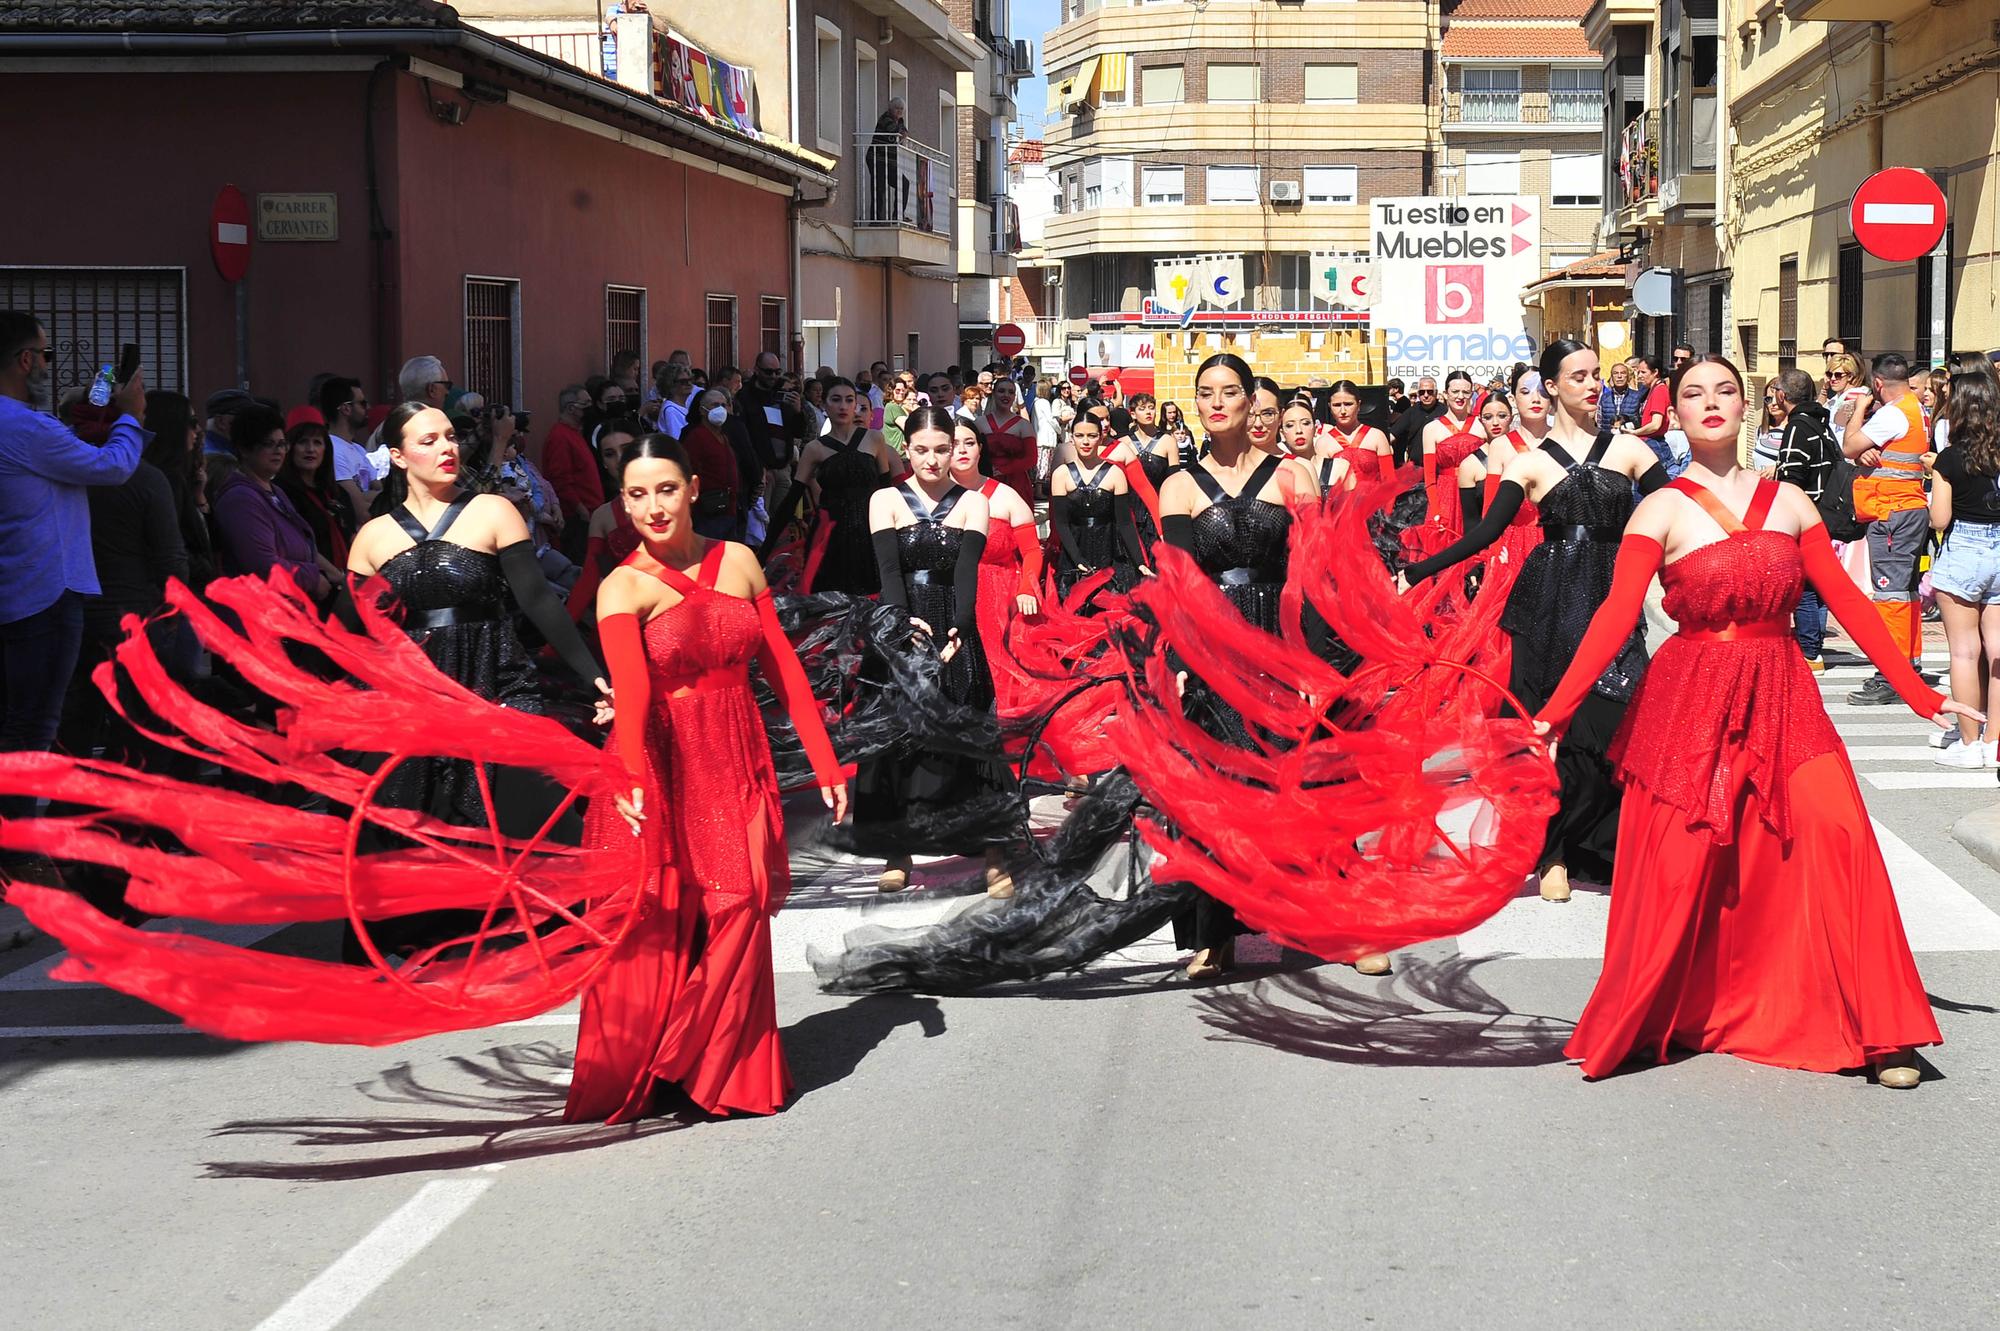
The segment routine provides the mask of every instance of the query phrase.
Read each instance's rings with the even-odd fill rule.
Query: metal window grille
[[[1745,323],[1738,326],[1738,338],[1743,364],[1747,372],[1754,373],[1758,362],[1758,325]]]
[[[760,352],[778,356],[782,364],[785,356],[785,315],[786,303],[783,299],[769,296],[760,299]]]
[[[519,359],[518,317],[519,311],[519,282],[512,279],[465,278],[465,365],[463,389],[481,394],[489,404],[510,404],[518,401]]]
[[[104,363],[116,363],[121,345],[129,342],[140,346],[144,378],[149,387],[188,393],[185,339],[185,272],[181,269],[67,269],[0,267],[0,308],[29,312],[42,321],[54,352],[53,389],[58,398],[68,388],[88,385]]]
[[[1933,256],[1926,255],[1917,259],[1915,267],[1915,324],[1913,342],[1915,365],[1927,366],[1937,358],[1932,336],[1933,308]]]
[[[706,343],[708,363],[705,367],[712,379],[722,368],[736,366],[737,301],[733,296],[709,295],[706,299]]]
[[[1778,278],[1779,298],[1779,339],[1778,354],[1780,371],[1796,368],[1797,348],[1798,260],[1795,255],[1781,259]]]
[[[1843,242],[1838,248],[1837,305],[1837,337],[1851,350],[1860,347],[1863,319],[1864,286],[1862,249],[1859,242]]]
[[[646,331],[646,313],[647,293],[643,287],[606,286],[605,305],[605,362],[608,367],[619,351],[632,351],[639,356],[643,374],[647,360]]]
[[[1708,326],[1705,350],[1710,354],[1721,355],[1724,351],[1725,314],[1724,309],[1726,286],[1719,282],[1710,285],[1707,289]]]

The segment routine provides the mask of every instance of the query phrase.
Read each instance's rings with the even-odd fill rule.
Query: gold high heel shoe
[[[1889,1089],[1913,1089],[1921,1082],[1921,1072],[1913,1051],[1905,1051],[1877,1065],[1876,1078],[1878,1084]]]
[[[1568,903],[1571,899],[1572,891],[1566,865],[1558,863],[1549,866],[1543,873],[1540,880],[1540,896],[1545,901],[1553,903]]]
[[[1189,980],[1203,980],[1216,978],[1233,968],[1233,941],[1213,948],[1205,948],[1198,950],[1184,971]]]
[[[1386,953],[1371,953],[1355,959],[1351,964],[1358,974],[1366,976],[1378,976],[1390,974],[1392,968],[1391,961]]]
[[[1011,899],[1015,894],[1015,885],[1013,877],[1002,858],[997,852],[989,851],[986,856],[985,875],[987,894],[990,899],[1002,900]]]
[[[901,892],[908,887],[913,865],[908,857],[889,860],[878,878],[878,891],[886,893]]]

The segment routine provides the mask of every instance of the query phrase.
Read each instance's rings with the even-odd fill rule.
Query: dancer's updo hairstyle
[[[1569,356],[1578,352],[1591,350],[1590,346],[1580,341],[1566,338],[1554,340],[1544,347],[1536,365],[1545,385],[1559,379],[1562,364]]]

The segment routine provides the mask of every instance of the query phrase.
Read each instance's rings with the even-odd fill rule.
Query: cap
[[[248,392],[239,388],[224,388],[210,395],[204,405],[204,416],[232,415],[256,405],[256,399]]]
[[[285,419],[285,427],[288,432],[303,424],[326,426],[325,418],[318,408],[308,405],[301,405],[292,409]]]

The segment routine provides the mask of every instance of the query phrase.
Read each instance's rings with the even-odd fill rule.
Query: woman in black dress
[[[879,579],[870,544],[869,517],[871,497],[902,469],[902,462],[879,431],[870,430],[861,416],[861,398],[852,380],[834,379],[826,388],[827,432],[804,447],[795,470],[791,500],[782,505],[786,518],[773,523],[773,530],[783,530],[798,499],[810,492],[818,504],[818,515],[807,545],[811,579],[800,586],[802,592],[840,592],[869,596],[879,591]]]
[[[360,580],[380,576],[395,598],[389,608],[438,669],[468,689],[511,710],[543,715],[550,710],[539,676],[513,622],[516,609],[528,619],[586,689],[609,698],[604,676],[542,572],[525,522],[513,504],[501,496],[460,490],[459,440],[445,413],[421,403],[405,403],[391,412],[381,428],[391,461],[387,511],[360,528],[346,558],[350,589],[365,596]],[[385,807],[419,810],[454,826],[484,830],[490,825],[489,806],[473,763],[462,759],[420,758],[404,761],[384,780],[375,798]],[[554,804],[546,781],[533,774],[500,768],[490,774],[491,808],[506,835],[532,836]],[[393,948],[456,932],[449,922],[410,917],[370,929],[378,944]]]
[[[1065,598],[1079,581],[1100,570],[1111,569],[1111,588],[1123,592],[1135,585],[1144,563],[1126,475],[1104,457],[1104,430],[1096,416],[1076,416],[1070,432],[1073,459],[1055,469],[1050,478],[1050,526],[1059,544],[1058,585]]]
[[[977,630],[979,567],[987,537],[990,510],[985,496],[952,480],[953,417],[942,408],[926,406],[912,411],[903,423],[911,478],[873,495],[866,514],[884,605],[905,609],[920,651],[936,651],[937,689],[944,701],[970,713],[993,717],[996,696]],[[1005,896],[1012,886],[997,844],[1013,838],[1013,828],[981,826],[993,820],[969,816],[971,811],[1009,805],[1011,781],[998,747],[988,756],[946,751],[916,739],[904,739],[859,762],[855,783],[852,845],[859,853],[883,856],[887,863],[877,885],[886,892],[907,888],[914,854],[985,853],[988,892]]]
[[[1159,423],[1160,410],[1154,395],[1141,392],[1127,400],[1133,426],[1125,438],[1113,441],[1103,457],[1122,470],[1137,501],[1132,508],[1142,550],[1148,558],[1158,537],[1157,524],[1158,491],[1169,474],[1181,465],[1183,455],[1180,436],[1162,428]]]
[[[1526,556],[1500,622],[1513,641],[1510,691],[1531,712],[1546,705],[1579,647],[1591,619],[1609,594],[1620,540],[1634,507],[1633,486],[1649,494],[1669,479],[1651,449],[1634,435],[1597,429],[1598,357],[1589,347],[1565,338],[1545,347],[1537,369],[1556,403],[1545,438],[1507,463],[1498,489],[1480,522],[1447,549],[1405,570],[1404,587],[1444,572],[1498,542],[1525,501],[1538,507],[1544,538]],[[1569,901],[1571,868],[1580,868],[1607,883],[1616,842],[1619,796],[1607,752],[1647,660],[1641,622],[1576,713],[1557,756],[1560,806],[1550,825],[1540,865],[1540,895],[1551,902]]]

